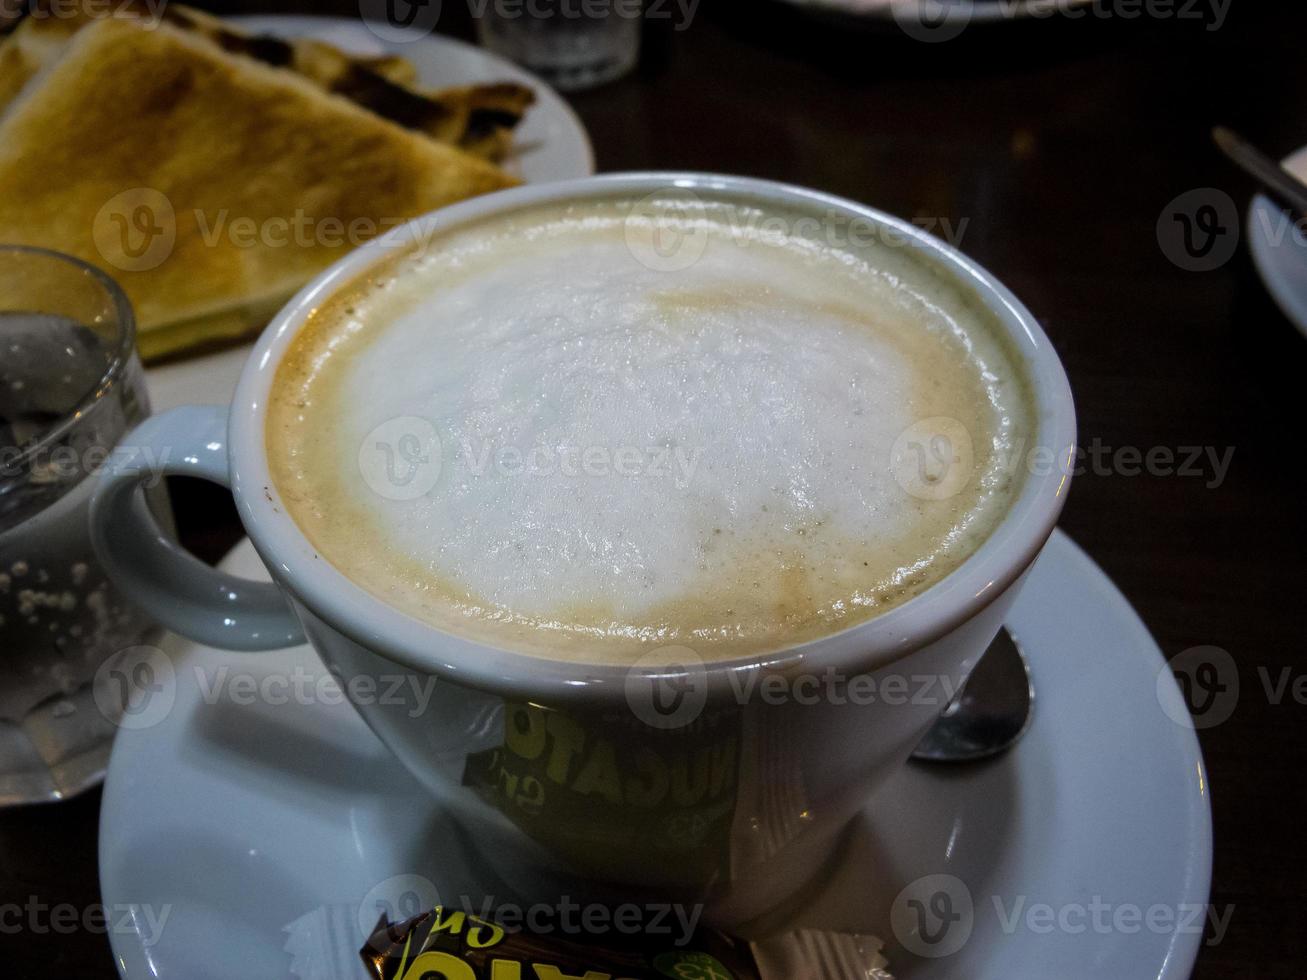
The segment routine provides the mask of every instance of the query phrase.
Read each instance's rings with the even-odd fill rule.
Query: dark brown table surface
[[[1082,20],[974,26],[949,43],[924,44],[898,33],[816,21],[765,0],[705,1],[687,31],[651,24],[645,56],[636,76],[572,99],[593,137],[600,169],[683,168],[764,176],[845,195],[907,218],[947,220],[963,232],[961,247],[1005,281],[1039,317],[1066,363],[1077,398],[1082,445],[1108,449],[1200,446],[1235,453],[1227,476],[1130,475],[1129,455],[1117,472],[1087,474],[1077,481],[1061,523],[1128,595],[1169,658],[1197,645],[1218,645],[1235,657],[1243,689],[1230,720],[1200,733],[1210,772],[1216,838],[1213,903],[1235,907],[1225,940],[1202,951],[1195,977],[1299,980],[1307,971],[1307,849],[1303,845],[1307,704],[1268,696],[1262,677],[1300,676],[1307,580],[1303,559],[1307,343],[1273,306],[1253,272],[1244,244],[1214,271],[1187,271],[1188,257],[1159,242],[1158,223],[1178,227],[1171,201],[1189,190],[1217,189],[1180,203],[1191,212],[1228,194],[1239,217],[1221,219],[1214,252],[1232,247],[1253,188],[1211,148],[1208,131],[1217,121],[1232,125],[1278,156],[1307,142],[1307,65],[1301,55],[1307,5],[1234,2],[1222,21],[1207,1],[1182,18],[1176,6],[1102,2]],[[98,791],[70,802],[0,812],[0,903],[96,904]],[[0,916],[0,975],[112,977],[115,970],[102,935],[33,933]],[[184,536],[204,557],[218,557],[237,537],[234,514],[220,491],[185,485],[174,490]],[[277,9],[356,15],[354,0],[214,4],[225,13]],[[446,0],[441,29],[468,38],[472,28],[460,0]]]

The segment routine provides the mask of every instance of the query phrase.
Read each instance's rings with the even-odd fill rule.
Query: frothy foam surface
[[[654,215],[616,200],[523,212],[455,231],[353,283],[314,315],[279,368],[266,433],[275,482],[290,512],[323,557],[383,600],[440,628],[511,650],[598,662],[623,662],[661,644],[686,644],[711,659],[783,647],[863,621],[919,593],[970,555],[1002,516],[1018,482],[1003,464],[1028,430],[1028,396],[1021,372],[984,313],[905,249],[869,242],[847,249],[736,206],[712,205]]]

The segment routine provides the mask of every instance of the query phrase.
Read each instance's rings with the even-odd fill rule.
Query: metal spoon
[[[1000,632],[965,682],[962,689],[913,752],[912,759],[933,762],[962,762],[983,759],[1002,753],[1016,743],[1028,729],[1032,716],[1034,694],[1028,664],[1015,638],[1005,627]]]

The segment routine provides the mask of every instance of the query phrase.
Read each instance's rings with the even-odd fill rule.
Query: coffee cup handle
[[[227,446],[227,408],[214,406],[187,406],[152,417],[135,429],[111,456],[99,477],[89,508],[90,532],[96,553],[112,580],[126,595],[167,628],[209,646],[238,651],[268,650],[305,643],[301,626],[277,586],[231,576],[201,562],[165,534],[146,503],[144,483],[171,475],[197,477],[231,488]]]

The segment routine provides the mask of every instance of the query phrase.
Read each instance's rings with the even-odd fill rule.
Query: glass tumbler
[[[639,59],[644,0],[533,0],[527,3],[490,1],[477,16],[478,35],[483,46],[526,67],[559,90],[576,91],[596,86],[626,75]]]
[[[151,641],[152,621],[118,594],[95,560],[87,525],[87,506],[97,473],[121,438],[150,412],[142,368],[134,349],[134,321],[130,305],[117,285],[97,269],[71,257],[36,248],[0,245],[0,805],[64,798],[100,780],[129,689],[103,667],[116,652]],[[168,521],[161,485],[149,492],[149,504]]]

